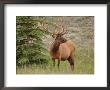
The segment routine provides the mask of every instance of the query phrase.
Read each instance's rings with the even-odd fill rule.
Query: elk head
[[[59,39],[63,36],[63,35],[67,33],[67,30],[64,30],[63,26],[61,26],[58,28],[60,29],[52,33],[52,37],[56,39],[54,40]]]
[[[58,45],[67,41],[63,36],[64,35],[67,33],[67,30],[64,29],[63,26],[58,26],[56,30],[55,28],[55,31],[51,33],[51,35],[54,39],[56,41],[52,42],[56,45]],[[57,49],[56,48],[56,50],[57,50]]]

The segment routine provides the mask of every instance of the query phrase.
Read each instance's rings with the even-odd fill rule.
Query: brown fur
[[[51,50],[50,48],[50,53],[54,62],[55,65],[55,59],[59,60],[58,61],[58,66],[59,68],[60,61],[68,60],[71,66],[72,71],[74,68],[74,63],[75,51],[75,47],[74,43],[70,40],[67,41],[65,38],[61,37],[56,37],[56,38],[53,44]]]
[[[57,37],[54,42],[52,47],[51,51],[55,53],[56,52],[59,50],[59,47],[61,43],[65,43],[67,40],[65,38],[61,37]]]

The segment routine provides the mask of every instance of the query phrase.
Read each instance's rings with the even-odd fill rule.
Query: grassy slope
[[[94,72],[94,66],[93,53],[93,49],[88,48],[87,50],[83,49],[78,49],[77,51],[77,55],[75,61],[75,68],[74,73],[72,70],[71,72],[70,66],[68,62],[69,61],[62,61],[60,65],[60,70],[58,70],[57,66],[57,62],[56,60],[56,65],[54,68],[52,65],[52,61],[50,60],[49,64],[45,66],[40,66],[34,65],[26,67],[26,66],[23,68],[17,68],[17,74],[28,74],[26,73],[31,74],[59,74],[57,73],[64,74],[72,74],[70,73],[79,74],[93,74]]]

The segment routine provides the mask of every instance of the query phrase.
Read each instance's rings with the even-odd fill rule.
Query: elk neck
[[[57,37],[54,42],[53,44],[52,51],[54,53],[56,53],[59,49],[59,47],[61,43],[65,43],[67,40],[65,38],[61,37]]]
[[[60,42],[57,40],[55,40],[53,44],[52,51],[54,53],[58,51],[59,50]]]

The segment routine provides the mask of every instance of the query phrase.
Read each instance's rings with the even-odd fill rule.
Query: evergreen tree
[[[44,22],[42,21],[41,23],[40,19],[44,18],[43,17],[39,17],[23,16],[17,16],[16,19],[16,63],[17,65],[21,65],[34,64],[32,63],[39,64],[47,64],[48,62],[49,57],[48,56],[46,53],[47,53],[47,49],[46,49],[44,44],[42,40],[42,36],[43,37],[45,36],[45,32],[44,34],[43,29],[39,28],[39,22],[40,24]],[[35,18],[38,20],[33,19]]]

